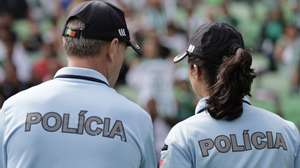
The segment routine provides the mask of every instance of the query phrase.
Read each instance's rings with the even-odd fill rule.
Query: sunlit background
[[[110,2],[124,10],[132,37],[142,44],[144,52],[142,57],[135,55],[133,51],[129,50],[116,89],[130,99],[138,103],[148,111],[153,119],[158,153],[171,126],[184,119],[194,114],[194,107],[198,99],[191,91],[187,73],[187,62],[175,66],[172,62],[172,58],[185,50],[188,38],[199,25],[203,23],[219,21],[229,23],[237,27],[243,35],[247,47],[252,51],[254,59],[253,66],[258,74],[253,85],[251,100],[253,104],[267,109],[279,115],[300,125],[300,41],[299,37],[300,19],[300,0],[114,0]],[[66,65],[66,59],[61,42],[61,32],[66,15],[70,9],[83,0],[0,0],[0,105],[8,98],[20,91],[45,81],[50,80],[58,69]]]

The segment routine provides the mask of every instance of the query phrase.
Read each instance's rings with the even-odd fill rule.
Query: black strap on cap
[[[91,81],[103,84],[109,87],[110,87],[109,84],[102,80],[95,78],[86,76],[74,75],[59,75],[54,78],[62,78],[77,79]]]
[[[198,114],[208,109],[206,108],[208,107],[205,107],[201,109],[196,113]],[[243,100],[243,103],[245,103],[249,105],[251,105],[251,103],[245,100]]]

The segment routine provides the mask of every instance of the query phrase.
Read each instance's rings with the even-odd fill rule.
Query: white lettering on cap
[[[190,44],[187,50],[189,53],[193,53],[193,52],[195,48],[195,46],[191,44]]]
[[[122,36],[126,36],[125,29],[123,28],[119,29],[118,28],[119,35]]]

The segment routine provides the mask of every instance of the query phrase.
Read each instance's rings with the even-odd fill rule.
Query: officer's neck
[[[97,71],[103,75],[108,79],[109,79],[108,71],[107,69],[107,65],[103,63],[106,61],[102,61],[97,57],[89,57],[85,58],[75,57],[68,57],[68,67],[74,67],[85,68],[92,69]]]
[[[204,97],[208,97],[209,95],[209,88],[205,81],[203,80],[198,80],[198,81],[194,83],[194,88],[193,86],[194,92],[195,92],[197,96]]]

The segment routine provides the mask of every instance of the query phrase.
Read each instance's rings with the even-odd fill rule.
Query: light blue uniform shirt
[[[157,163],[155,156],[153,139],[153,130],[150,116],[142,109],[132,102],[117,93],[113,88],[109,87],[107,80],[103,75],[94,70],[82,68],[68,67],[58,71],[54,79],[19,93],[5,102],[0,113],[0,168],[122,168],[155,168]]]
[[[300,168],[300,140],[299,133],[295,125],[268,111],[252,106],[246,99],[243,104],[243,113],[241,117],[233,121],[217,120],[213,119],[206,110],[206,98],[200,100],[196,108],[195,115],[179,123],[173,127],[165,141],[165,145],[162,150],[160,165],[161,168],[249,168]]]

